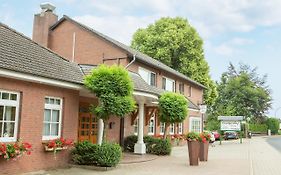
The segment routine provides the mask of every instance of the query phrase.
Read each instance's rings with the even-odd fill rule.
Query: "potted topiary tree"
[[[208,159],[208,154],[209,144],[211,136],[208,132],[202,132],[201,134],[200,132],[199,139],[200,145],[199,160],[202,161],[207,161]]]
[[[113,66],[100,65],[95,69],[92,70],[91,74],[87,75],[84,80],[84,83],[87,89],[88,89],[96,95],[100,103],[96,106],[92,105],[91,111],[96,114],[99,119],[103,121],[103,127],[99,127],[99,132],[104,134],[98,134],[98,144],[101,145],[102,140],[106,140],[106,131],[108,123],[109,117],[112,116],[124,117],[127,114],[135,110],[135,102],[133,98],[133,84],[131,79],[126,69],[120,66],[113,65]]]
[[[182,95],[178,93],[170,92],[166,92],[162,94],[159,100],[159,101],[160,121],[164,123],[165,123],[164,138],[165,140],[167,137],[167,131],[170,124],[175,123],[180,123],[185,120],[186,117],[188,113],[187,108],[188,103],[186,98]]]
[[[199,135],[197,133],[193,132],[189,132],[186,136],[187,143],[188,145],[189,157],[189,162],[191,166],[198,166],[199,164],[199,154],[200,148],[199,139]]]

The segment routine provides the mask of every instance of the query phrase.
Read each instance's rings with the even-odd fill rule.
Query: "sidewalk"
[[[104,172],[100,172],[76,168],[62,169],[45,172],[44,174],[55,175],[92,175],[96,174],[111,175],[151,175],[188,175],[186,174],[195,175],[277,175],[281,174],[281,154],[267,143],[265,137],[259,137],[248,140],[244,140],[243,144],[239,144],[239,140],[223,142],[220,146],[217,142],[215,147],[210,147],[209,152],[209,158],[208,162],[201,162],[198,167],[192,167],[188,165],[188,153],[187,146],[173,148],[172,155],[157,158],[157,159],[146,162],[127,164],[120,164],[116,169]]]

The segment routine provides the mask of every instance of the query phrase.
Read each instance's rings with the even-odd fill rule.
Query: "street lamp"
[[[201,129],[203,133],[204,123],[204,114],[206,113],[207,109],[207,105],[203,104],[202,104],[200,105],[199,106],[200,112],[202,115],[202,124],[201,125],[202,129]]]

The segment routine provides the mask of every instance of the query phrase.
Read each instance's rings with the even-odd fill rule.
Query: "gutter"
[[[126,69],[132,64],[136,61],[136,54],[134,54],[133,56],[133,60],[124,68]]]

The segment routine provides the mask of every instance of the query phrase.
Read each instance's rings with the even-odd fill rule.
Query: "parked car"
[[[224,134],[224,138],[225,140],[232,139],[238,139],[239,137],[237,132],[233,131],[226,131]]]
[[[214,134],[215,140],[219,140],[220,138],[220,134],[216,131],[212,131],[213,136]]]

